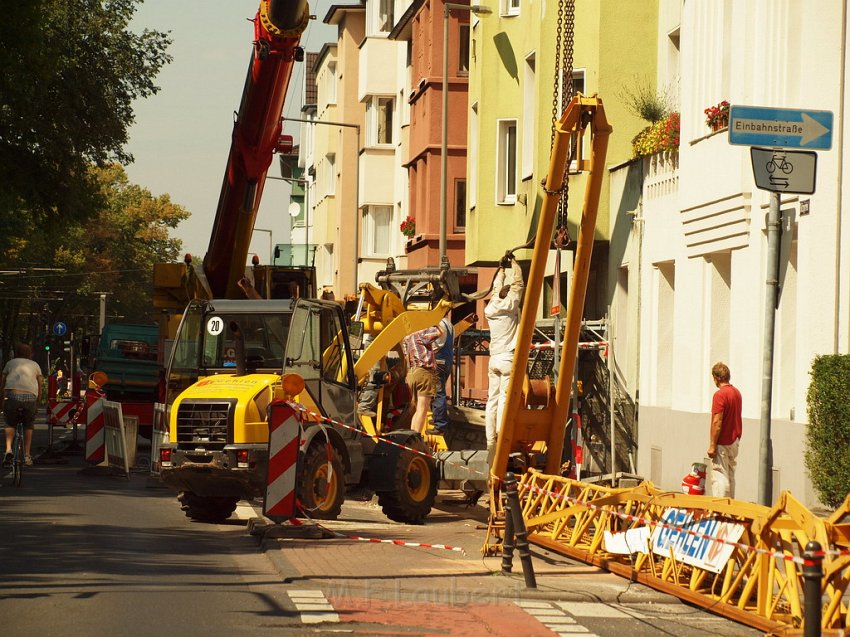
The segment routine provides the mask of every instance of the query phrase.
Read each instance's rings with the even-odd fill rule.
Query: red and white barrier
[[[167,406],[163,403],[154,403],[153,412],[153,420],[151,446],[151,475],[159,475],[161,471],[160,455],[159,451],[161,446],[169,441],[169,422]]]
[[[92,392],[86,392],[86,423],[85,446],[85,461],[90,464],[97,465],[106,464],[105,451],[105,438],[103,404],[105,399]]]
[[[77,402],[72,400],[57,400],[54,398],[48,398],[48,419],[50,424],[57,425],[64,425],[70,421],[73,415],[73,411],[77,406]]]
[[[299,413],[286,403],[273,403],[269,408],[269,433],[268,468],[263,513],[277,524],[295,517],[297,501],[296,488],[301,425]]]

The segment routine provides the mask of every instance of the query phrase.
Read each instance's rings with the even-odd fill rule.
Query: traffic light
[[[44,350],[47,352],[51,351],[50,350],[50,346],[51,345],[47,344],[44,346]]]

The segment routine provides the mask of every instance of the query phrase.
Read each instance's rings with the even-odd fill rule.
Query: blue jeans
[[[437,369],[438,383],[438,389],[432,401],[431,408],[434,426],[436,428],[442,430],[448,426],[446,387],[446,383],[451,371],[450,367],[438,365]]]

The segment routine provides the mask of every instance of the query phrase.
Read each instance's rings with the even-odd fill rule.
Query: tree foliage
[[[850,355],[824,355],[816,357],[812,365],[811,380],[807,396],[808,417],[807,444],[805,462],[815,488],[822,502],[831,507],[837,507],[850,492],[850,465],[847,461],[850,450]]]
[[[132,101],[156,94],[155,76],[171,58],[166,51],[171,39],[164,33],[147,29],[136,34],[128,28],[140,0],[36,0],[4,3],[0,34],[0,184],[0,359],[8,352],[13,339],[25,339],[43,346],[47,328],[60,318],[72,327],[88,330],[97,328],[99,292],[108,292],[108,314],[135,320],[150,320],[152,263],[171,260],[179,253],[180,241],[168,238],[168,231],[189,215],[182,207],[171,204],[168,196],[155,197],[143,188],[129,184],[121,165],[133,160],[124,148],[134,119]]]
[[[8,352],[12,341],[20,338],[43,345],[49,327],[60,319],[77,333],[96,333],[99,314],[100,294],[107,293],[107,320],[119,319],[131,322],[150,323],[156,319],[152,304],[152,279],[154,262],[174,262],[180,254],[181,240],[169,237],[169,232],[190,215],[184,208],[171,202],[168,195],[154,196],[146,189],[130,183],[122,166],[113,165],[103,168],[91,168],[90,179],[99,186],[98,197],[103,203],[88,220],[80,221],[63,221],[16,241],[16,252],[0,257],[0,270],[7,271],[0,279],[0,325],[3,353]],[[47,270],[17,265],[27,261],[31,263],[50,264]]]
[[[170,59],[165,50],[170,41],[165,33],[147,30],[137,35],[127,28],[140,0],[39,0],[32,2],[4,3],[3,18],[0,22],[0,142],[0,227],[15,227],[23,216],[37,228],[55,219],[82,219],[99,205],[100,186],[92,180],[89,164],[103,165],[116,161],[126,164],[133,159],[124,149],[133,119],[132,101],[158,92],[153,78]],[[7,247],[6,232],[0,236],[0,251]]]

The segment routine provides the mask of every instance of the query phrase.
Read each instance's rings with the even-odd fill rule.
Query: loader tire
[[[308,517],[316,519],[330,520],[337,519],[340,514],[345,492],[343,463],[339,453],[334,447],[330,446],[330,459],[328,455],[328,448],[324,445],[314,444],[309,447],[305,455],[298,482],[298,496],[301,508]],[[333,473],[328,481],[329,467]]]
[[[436,497],[438,480],[437,468],[427,444],[417,436],[412,436],[406,441],[405,445],[422,453],[418,453],[392,445],[383,461],[389,463],[389,474],[391,478],[388,484],[379,486],[375,489],[384,514],[390,519],[398,522],[410,524],[422,524],[430,512]]]
[[[177,496],[185,515],[189,518],[200,522],[219,523],[228,519],[235,510],[239,499],[233,497],[201,496],[189,491],[184,491]]]

